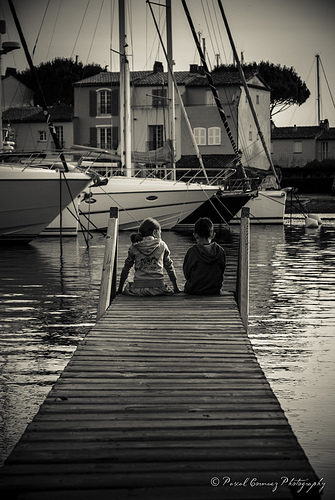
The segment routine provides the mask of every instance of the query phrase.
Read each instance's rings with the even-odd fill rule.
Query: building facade
[[[175,161],[179,162],[191,156],[195,158],[196,153],[187,122],[188,119],[201,155],[225,158],[233,155],[234,151],[206,78],[198,65],[192,65],[188,71],[174,73],[179,92],[175,92]],[[119,73],[104,72],[74,84],[74,144],[118,151],[121,138],[119,108]],[[131,111],[130,122],[132,131],[131,136],[131,151],[140,152],[159,150],[169,138],[168,135],[170,115],[168,111],[169,103],[167,84],[168,76],[161,63],[157,62],[152,71],[131,72],[130,77]],[[237,72],[213,74],[214,83],[223,106],[229,128],[238,149],[242,151],[242,161],[246,164],[264,169],[270,168],[264,155],[259,154],[262,148],[242,83]],[[270,115],[270,90],[257,74],[253,73],[246,76],[249,89],[269,151],[271,142]]]
[[[330,128],[328,120],[323,120],[319,126],[315,126],[273,127],[272,134],[272,153],[273,163],[283,168],[290,168],[303,167],[307,164],[314,161],[322,162],[326,160],[335,159],[335,128]]]

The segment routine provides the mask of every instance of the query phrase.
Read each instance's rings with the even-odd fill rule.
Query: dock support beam
[[[99,298],[97,313],[97,322],[107,309],[116,295],[117,256],[118,223],[118,207],[110,207],[110,217],[107,230],[105,251],[102,272],[101,284]]]
[[[238,264],[237,275],[237,302],[243,325],[248,333],[249,298],[249,271],[250,249],[250,209],[247,207],[243,207],[241,212],[240,233]]]

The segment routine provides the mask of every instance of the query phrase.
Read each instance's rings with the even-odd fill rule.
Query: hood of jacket
[[[206,245],[202,244],[198,244],[194,246],[195,251],[198,255],[200,260],[205,263],[208,264],[213,264],[217,262],[217,260],[221,258],[221,252],[222,252],[221,248],[217,243],[213,242],[213,243]]]
[[[135,248],[141,253],[146,256],[148,256],[152,254],[159,246],[161,240],[153,237],[151,236],[147,236],[149,237],[144,237],[141,241],[133,244],[134,248]]]

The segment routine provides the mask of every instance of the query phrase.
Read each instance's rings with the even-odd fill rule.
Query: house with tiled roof
[[[315,126],[273,127],[271,137],[272,144],[271,148],[273,163],[283,168],[289,168],[302,167],[315,160],[320,162],[330,159],[335,159],[335,128],[330,128],[328,120],[323,120],[319,126]]]
[[[74,143],[79,145],[117,150],[120,140],[119,97],[119,73],[109,72],[102,73],[74,83]],[[191,65],[189,71],[179,71],[174,73],[183,104],[201,154],[210,166],[216,169],[218,164],[224,166],[232,160],[233,149],[215,103],[212,93],[202,69],[195,65]],[[156,62],[152,71],[138,71],[130,72],[131,89],[131,104],[132,150],[137,152],[155,150],[161,147],[167,137],[168,123],[167,72],[164,72],[162,63]],[[214,83],[219,94],[231,132],[238,148],[243,151],[242,161],[247,165],[269,169],[265,156],[260,154],[260,148],[256,129],[242,83],[237,71],[213,74]],[[186,168],[192,164],[198,166],[195,149],[177,93],[175,99],[175,126],[176,136],[175,153],[178,166]],[[254,71],[245,75],[265,139],[270,150],[271,137],[270,116],[270,89]]]
[[[54,145],[47,125],[45,116],[41,107],[29,106],[31,107],[13,107],[4,111],[2,116],[4,125],[9,131],[10,137],[15,143],[15,148],[17,151],[24,150],[43,151],[47,150],[49,151],[54,149]],[[72,146],[73,142],[73,107],[65,104],[48,107],[61,147],[66,149]]]

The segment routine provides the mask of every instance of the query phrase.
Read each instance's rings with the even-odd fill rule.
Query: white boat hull
[[[287,195],[285,190],[260,190],[255,198],[250,199],[244,206],[250,208],[250,224],[283,224],[284,222],[286,195]],[[241,212],[240,210],[230,222],[230,224],[236,224],[240,223]]]
[[[91,178],[87,175],[80,172],[68,172],[64,174],[54,170],[38,168],[23,168],[23,166],[0,164],[0,241],[29,241],[38,235],[57,215],[91,183]]]
[[[90,231],[107,229],[110,210],[111,207],[117,207],[119,211],[119,229],[124,230],[137,229],[141,221],[148,217],[152,217],[159,221],[163,229],[170,229],[218,191],[218,186],[212,186],[164,180],[154,178],[112,177],[106,186],[88,188],[79,203],[80,219],[79,230],[85,229]],[[53,224],[59,228],[59,216]],[[66,227],[63,222],[63,234],[66,234]]]

